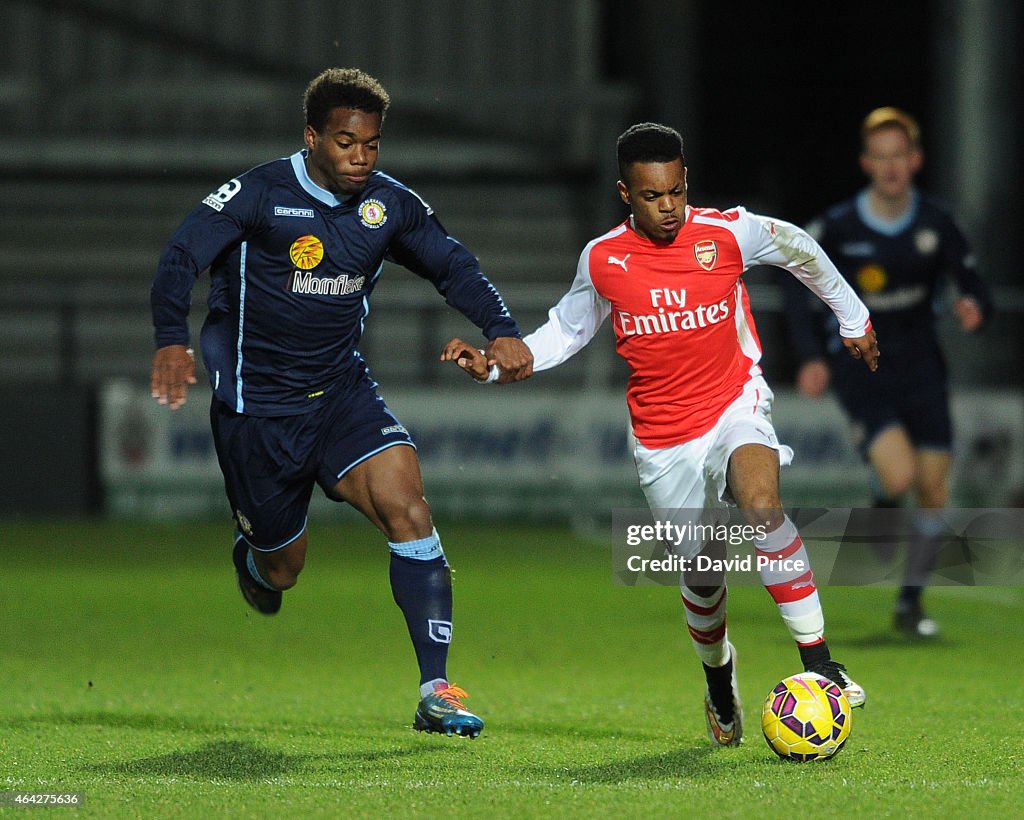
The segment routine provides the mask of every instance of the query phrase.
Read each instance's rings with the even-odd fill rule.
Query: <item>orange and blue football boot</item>
[[[431,733],[442,733],[449,736],[458,735],[474,738],[480,735],[484,725],[480,718],[467,710],[461,700],[468,696],[464,690],[453,684],[440,682],[435,685],[435,690],[422,698],[415,713],[414,726],[416,730]]]

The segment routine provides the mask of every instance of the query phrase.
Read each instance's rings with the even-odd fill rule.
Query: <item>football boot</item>
[[[849,677],[844,665],[830,658],[807,666],[805,671],[819,675],[836,683],[847,697],[851,707],[861,707],[865,704],[866,696],[863,688]]]
[[[728,692],[721,686],[712,686],[710,681],[705,693],[705,712],[708,736],[713,744],[719,746],[737,746],[743,741],[743,715],[736,674],[736,650],[729,642],[730,659],[726,665],[728,667],[729,685]],[[727,670],[720,668],[713,668],[705,666],[706,676],[717,675],[724,677]]]
[[[435,685],[435,690],[421,699],[416,710],[413,727],[418,731],[476,738],[482,731],[484,724],[480,718],[466,709],[461,699],[468,697],[467,693],[456,685],[440,682]]]

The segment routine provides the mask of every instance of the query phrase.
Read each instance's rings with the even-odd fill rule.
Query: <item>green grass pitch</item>
[[[738,749],[712,749],[706,739],[702,709],[703,677],[686,635],[678,593],[671,588],[614,586],[608,549],[557,527],[438,523],[455,570],[456,626],[449,669],[487,725],[479,740],[420,735],[410,728],[418,691],[415,666],[402,617],[389,596],[386,545],[366,524],[313,524],[307,569],[275,619],[251,613],[235,590],[227,524],[4,523],[0,556],[0,791],[84,792],[80,817],[546,817],[550,816],[869,817],[1018,817],[1024,798],[1022,589],[1015,587],[934,589],[928,600],[945,636],[933,646],[908,644],[888,632],[892,589],[827,588],[822,591],[834,654],[868,690],[868,705],[855,714],[852,738],[835,760],[796,765],[776,760],[759,733],[760,702],[774,682],[798,670],[797,657],[772,602],[761,588],[732,588],[728,610],[746,711],[747,741]],[[19,817],[26,809],[5,807],[0,813]]]

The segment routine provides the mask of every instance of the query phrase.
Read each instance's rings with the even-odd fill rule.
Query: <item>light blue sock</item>
[[[437,532],[434,528],[431,535],[421,539],[397,543],[388,541],[389,550],[394,554],[404,558],[426,561],[444,556],[443,549]]]
[[[246,565],[249,572],[252,577],[258,584],[271,591],[278,591],[277,589],[262,578],[255,564],[253,553],[251,549],[247,553]]]

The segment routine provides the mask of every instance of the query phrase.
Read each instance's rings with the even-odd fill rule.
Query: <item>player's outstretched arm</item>
[[[874,330],[869,330],[865,335],[853,338],[843,338],[842,342],[854,359],[863,359],[870,371],[875,372],[878,368],[879,350]]]
[[[488,379],[490,369],[486,355],[475,347],[458,338],[453,338],[445,346],[440,357],[440,361],[454,361],[462,369],[478,381],[484,381]]]
[[[158,349],[154,355],[151,374],[151,396],[162,405],[169,405],[172,410],[179,409],[187,401],[188,385],[196,384],[194,356],[191,349],[183,345],[169,345]]]

